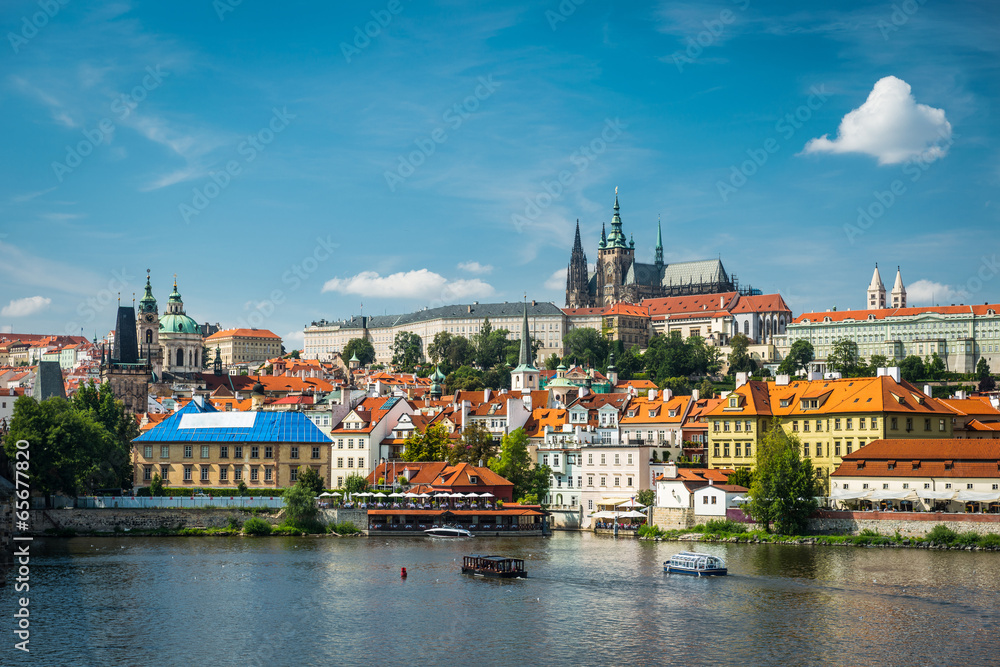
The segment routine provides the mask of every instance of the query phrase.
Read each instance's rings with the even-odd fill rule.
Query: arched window
[[[194,354],[194,364],[195,368],[200,366],[199,359],[200,354],[200,350],[196,350]]]
[[[766,318],[765,323],[765,329],[764,334],[765,340],[769,339],[771,335],[771,320]]]
[[[147,330],[146,333],[145,337],[145,341],[148,345],[152,343],[152,330]]]
[[[183,351],[182,349],[178,349],[176,355],[176,366],[183,366],[183,362],[184,358],[183,355]]]
[[[744,323],[744,332],[743,330],[744,335],[750,336],[749,335],[750,331],[749,330],[749,320],[745,320]]]
[[[193,366],[194,364],[194,352],[189,350],[189,356],[188,354],[189,362],[188,366]]]

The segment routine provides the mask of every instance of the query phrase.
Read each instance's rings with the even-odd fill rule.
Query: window
[[[747,419],[744,423],[744,430],[749,433],[752,429],[752,421]]]
[[[730,430],[730,422],[727,420],[723,422],[723,431],[725,432],[729,432]]]
[[[872,417],[871,419],[870,417],[870,428],[873,429],[877,429],[878,427],[878,421],[876,417]]]
[[[200,457],[204,459],[210,458],[209,457],[209,446],[207,445],[202,445],[200,449]]]
[[[209,466],[202,466],[200,471],[201,473],[201,481],[209,481]]]
[[[594,477],[592,476],[587,476],[587,485],[591,488],[594,484]]]
[[[548,465],[548,460],[549,458],[547,454],[544,454],[542,457],[542,464],[544,465]]]
[[[228,481],[228,467],[224,467],[226,466],[220,468],[220,470],[219,477],[220,481]]]
[[[602,453],[600,456],[601,462],[600,460],[601,465],[606,465],[606,454]]]
[[[717,497],[713,495],[712,497],[711,495],[711,504],[713,505],[717,504]]]
[[[945,419],[940,419],[939,422],[939,431],[943,432],[946,431],[946,423]]]
[[[808,443],[803,443],[803,456],[805,457],[809,457],[810,455],[810,444]]]
[[[144,447],[144,457],[148,459],[152,457],[152,445],[148,445]]]
[[[741,431],[741,426],[742,424],[740,420],[736,420],[734,423],[734,430],[737,431]]]
[[[353,449],[354,447],[354,439],[352,438],[350,439],[348,439],[348,449]]]
[[[792,424],[792,429],[790,429],[794,432],[796,432],[799,430],[798,425],[798,421],[793,419]]]
[[[273,471],[274,470],[270,467],[265,467],[265,481],[269,482],[272,481]]]
[[[966,488],[968,489],[966,490],[971,490],[973,489],[973,485],[972,483],[968,483]]]
[[[311,458],[314,459],[319,459],[320,457],[320,447],[316,446],[314,446],[313,448],[312,446]]]
[[[192,481],[192,466],[184,466],[184,472],[183,477],[184,481]]]
[[[152,474],[152,467],[150,466],[145,466],[144,468],[143,479],[147,481],[151,480]]]
[[[888,490],[889,488],[889,484],[884,482],[882,486],[883,490]]]
[[[842,487],[843,490],[847,490],[849,489],[849,485],[848,483],[844,483]]]
[[[709,499],[707,495],[703,496],[703,504],[707,504],[706,505],[709,503]]]
[[[834,430],[840,430],[841,428],[841,419],[839,418],[835,418],[834,421]]]
[[[250,479],[253,483],[254,482],[258,481],[258,477],[259,473],[257,467],[251,467],[250,472]]]
[[[601,477],[600,478],[600,486],[602,487],[606,487],[606,478],[607,477],[603,476]]]
[[[925,418],[924,423],[924,430],[925,432],[929,432],[932,430],[931,425],[931,419],[929,418]]]
[[[259,447],[257,446],[252,446],[251,449],[250,457],[251,459],[255,459],[259,458]]]
[[[567,486],[570,488],[574,487],[573,486],[573,477],[571,476],[567,476]]]
[[[163,458],[169,458],[170,454],[169,453],[169,446],[167,445],[162,445],[160,449],[160,457]]]
[[[185,445],[184,448],[184,458],[192,458],[193,455],[192,450],[192,446],[190,445]]]
[[[725,458],[729,458],[730,456],[730,443],[727,442],[723,444],[723,457]]]
[[[627,462],[628,466],[633,464],[633,454],[628,452],[627,457]]]
[[[577,485],[578,487],[582,487],[583,486],[582,481],[582,476],[578,476],[577,479]]]
[[[588,501],[588,510],[592,510],[593,508],[593,501],[594,500],[590,499]]]
[[[909,432],[913,430],[913,418],[907,416],[906,421],[906,431]]]
[[[614,478],[614,485],[615,487],[619,487],[620,485],[620,477],[616,476]]]
[[[822,421],[823,420],[817,419],[815,423],[816,428],[814,429],[818,432],[820,432],[823,430]]]
[[[353,468],[354,466],[354,460],[352,457],[348,457],[347,460],[347,467],[349,468]]]
[[[228,458],[229,456],[229,449],[228,445],[223,445],[221,446],[220,447],[220,458]]]
[[[736,457],[740,457],[742,456],[742,452],[741,443],[736,441],[735,446],[735,455]]]
[[[834,455],[839,457],[840,455],[841,457],[841,441],[837,440],[839,441],[835,441],[834,446]]]
[[[338,449],[343,449],[344,447],[344,439],[342,438],[338,438],[337,444],[338,442]]]
[[[860,417],[862,418],[859,418],[859,428],[860,430],[864,430],[866,428],[865,423],[866,425],[866,420],[864,417]]]
[[[553,454],[553,465],[555,466],[559,466],[559,455],[557,454]]]
[[[810,430],[810,424],[809,420],[804,420],[803,423],[803,431],[805,432],[809,432]]]
[[[344,461],[343,457],[338,457],[337,460],[337,468],[343,468],[344,466]]]
[[[930,483],[924,483],[923,488],[926,489],[930,489]]]
[[[593,455],[592,453],[588,453],[588,459],[587,461],[588,465],[593,465]]]
[[[290,449],[290,458],[294,459],[298,459],[299,457],[299,447],[297,446],[292,446]]]
[[[720,429],[720,422],[717,420],[713,422],[713,431],[718,432]]]
[[[242,467],[238,467],[234,469],[234,481],[241,481],[243,477],[243,471]]]
[[[273,446],[265,446],[264,453],[264,457],[269,459],[274,457],[273,456]]]
[[[752,456],[752,448],[751,443],[747,442],[745,448],[745,454],[748,458]]]
[[[851,441],[847,441],[846,444],[846,454],[851,454],[852,452],[853,443]]]
[[[851,418],[846,418],[846,429],[848,430],[852,430],[853,428],[853,419]]]
[[[890,423],[890,429],[893,430],[898,430],[898,424],[897,419],[896,417],[892,417]]]
[[[714,457],[719,459],[720,455],[720,447],[718,443],[717,442],[714,446]]]
[[[907,483],[903,483],[902,487],[904,490],[909,489],[909,484]]]
[[[952,484],[950,483],[946,483],[945,485],[945,489],[948,490],[949,490],[952,488]]]
[[[234,446],[234,457],[238,459],[242,459],[243,457],[243,446]]]
[[[338,489],[343,487],[343,482],[344,478],[342,476],[338,476],[337,479],[337,485]]]

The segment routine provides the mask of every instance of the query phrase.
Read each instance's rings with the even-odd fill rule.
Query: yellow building
[[[911,384],[888,375],[873,378],[860,378],[764,382],[752,381],[740,386],[707,415],[709,425],[707,458],[710,468],[754,467],[758,440],[773,418],[777,419],[786,433],[797,436],[802,444],[801,456],[810,458],[826,477],[841,464],[842,457],[876,439],[953,438],[952,419],[956,413],[941,401],[930,397]]]
[[[234,364],[247,363],[261,363],[282,354],[282,341],[279,336],[268,330],[239,328],[218,331],[205,339],[205,346],[212,350],[218,349],[223,366],[227,367]]]

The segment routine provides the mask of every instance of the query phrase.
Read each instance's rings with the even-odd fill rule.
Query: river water
[[[662,562],[689,544],[673,542],[652,543],[587,534],[559,533],[550,538],[481,538],[454,541],[423,538],[102,538],[36,539],[31,548],[31,656],[13,650],[14,573],[0,590],[0,664],[77,665],[559,665],[730,664],[971,665],[1000,663],[1000,553],[767,545],[703,544],[697,549],[723,556],[731,569],[729,577],[705,578],[663,574]],[[461,556],[475,552],[524,557],[529,579],[502,582],[460,575]]]

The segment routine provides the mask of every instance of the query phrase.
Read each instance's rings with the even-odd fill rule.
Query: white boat
[[[451,538],[474,537],[473,533],[467,529],[456,527],[435,527],[424,531],[425,534],[431,537]]]
[[[664,571],[668,573],[690,574],[698,576],[727,575],[727,567],[722,558],[698,552],[681,552],[671,557],[669,561],[664,562]]]

